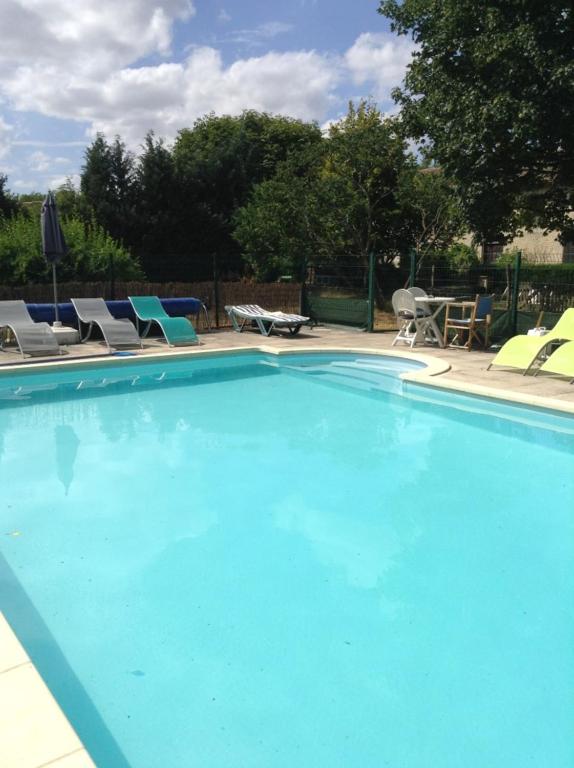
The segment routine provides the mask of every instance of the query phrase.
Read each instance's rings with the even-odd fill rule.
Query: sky
[[[111,141],[117,135],[137,154],[149,129],[172,143],[181,128],[191,127],[196,119],[209,112],[236,115],[249,108],[316,122],[322,127],[345,114],[349,99],[373,98],[386,113],[395,109],[389,93],[401,81],[413,50],[412,42],[391,33],[386,19],[376,12],[379,0],[161,0],[0,0],[0,172],[8,176],[7,187],[13,192],[45,192],[71,179],[77,186],[86,148],[100,131]]]

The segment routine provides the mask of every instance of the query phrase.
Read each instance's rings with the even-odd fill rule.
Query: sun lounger
[[[29,355],[56,355],[61,353],[57,339],[51,327],[45,322],[37,323],[33,321],[23,300],[0,301],[0,328],[10,328],[15,338],[22,356]]]
[[[570,383],[574,383],[574,341],[569,341],[558,347],[539,368],[540,372],[548,373],[566,377],[570,379]]]
[[[529,370],[551,344],[566,341],[574,341],[574,308],[568,308],[562,315],[552,330],[544,336],[517,335],[508,340],[500,350],[488,368],[494,365],[520,369],[525,373]]]
[[[279,329],[287,330],[293,335],[297,334],[303,325],[311,322],[310,318],[294,314],[289,314],[281,312],[273,312],[267,311],[257,305],[233,305],[224,307],[230,318],[234,328],[238,332],[242,332],[245,327],[257,327],[263,336],[269,336],[274,330]]]
[[[99,328],[109,349],[121,347],[143,347],[142,343],[133,324],[127,319],[117,319],[112,316],[104,300],[100,298],[75,298],[71,300],[78,317],[81,341],[85,343],[90,337],[95,325]],[[81,333],[82,324],[89,326],[84,337]]]
[[[140,336],[145,338],[154,322],[158,324],[169,346],[198,344],[199,342],[192,324],[186,317],[171,317],[167,314],[158,298],[154,296],[145,296],[133,297],[129,298],[135,313],[138,332],[140,320],[146,324]]]

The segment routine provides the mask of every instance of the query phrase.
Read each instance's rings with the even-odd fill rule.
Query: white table
[[[421,297],[416,296],[415,299],[416,304],[425,305],[429,307],[431,314],[428,318],[428,328],[433,338],[437,343],[439,347],[444,348],[444,343],[443,336],[437,324],[436,319],[446,304],[457,301],[454,297],[429,296]],[[428,337],[425,335],[421,342],[427,343]]]

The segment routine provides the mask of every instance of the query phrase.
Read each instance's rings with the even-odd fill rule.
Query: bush
[[[455,243],[447,250],[444,257],[448,265],[454,270],[458,272],[466,271],[479,264],[478,254],[474,248],[468,245],[461,243]]]
[[[574,264],[570,263],[542,264],[525,264],[523,261],[520,272],[520,279],[521,283],[529,283],[533,286],[549,286],[574,285]],[[497,260],[497,264],[489,266],[489,271],[499,271],[504,274],[507,265]],[[514,265],[514,260],[511,260],[510,265]]]
[[[145,277],[138,262],[130,255],[128,251],[117,243],[97,224],[86,225],[78,219],[73,218],[61,222],[68,248],[68,253],[58,266],[58,276],[61,281],[91,280],[95,281],[106,280],[110,278],[110,266],[113,262],[115,278],[121,280],[139,280]],[[41,230],[38,218],[21,214],[10,219],[0,220],[0,280],[7,285],[20,285],[28,283],[42,283],[51,281],[51,268],[42,255]]]
[[[462,243],[455,243],[448,248],[448,250],[431,254],[423,260],[428,264],[433,264],[440,269],[442,273],[455,275],[466,272],[479,265],[479,259],[476,250],[470,246]]]

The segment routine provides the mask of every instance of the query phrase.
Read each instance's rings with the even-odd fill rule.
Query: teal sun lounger
[[[190,345],[199,343],[194,327],[188,319],[183,317],[170,317],[164,309],[158,297],[154,296],[143,296],[133,297],[129,298],[135,313],[139,332],[139,322],[146,323],[140,333],[142,338],[146,337],[153,323],[157,323],[161,330],[169,346]]]

